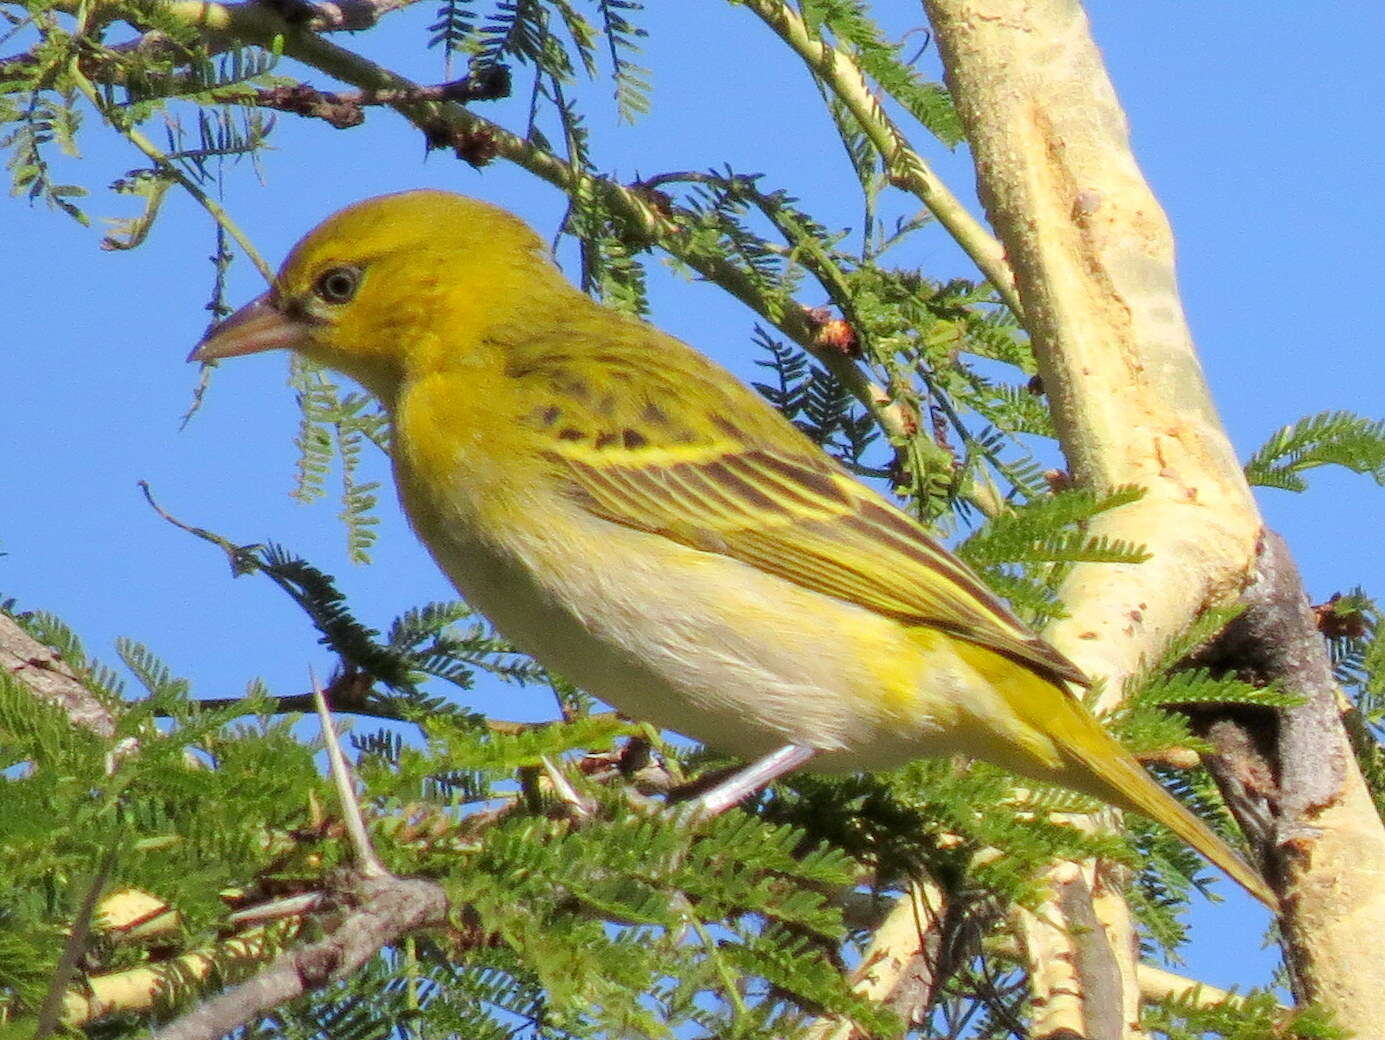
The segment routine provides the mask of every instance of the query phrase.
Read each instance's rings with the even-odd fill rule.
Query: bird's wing
[[[1051,679],[1089,683],[1076,666],[1027,630],[963,563],[931,538],[918,523],[852,478],[805,441],[800,452],[718,438],[671,449],[653,445],[594,452],[555,442],[550,457],[569,478],[571,494],[593,513],[615,523],[656,533],[701,550],[723,554],[807,588],[913,624],[935,627],[990,648]]]

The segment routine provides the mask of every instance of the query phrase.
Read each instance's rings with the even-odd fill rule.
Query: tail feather
[[[987,686],[996,692],[998,707],[978,716],[977,721],[998,739],[989,758],[1019,773],[1056,782],[1091,795],[1121,809],[1136,812],[1168,828],[1272,910],[1278,910],[1278,899],[1260,874],[1199,819],[1164,790],[1119,742],[1061,685],[1052,678],[1017,666],[988,648],[958,640],[953,651],[976,670]]]
[[[1273,911],[1279,908],[1278,898],[1260,874],[1201,820],[1164,790],[1130,754],[1092,720],[1093,728],[1101,735],[1098,741],[1085,733],[1081,739],[1061,742],[1061,751],[1074,763],[1071,785],[1122,809],[1139,813],[1166,827],[1223,871],[1253,896]]]

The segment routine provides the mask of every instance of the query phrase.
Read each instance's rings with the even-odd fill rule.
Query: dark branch
[[[86,25],[90,33],[122,17],[130,21],[142,35],[110,46],[82,53],[78,61],[82,72],[94,81],[114,85],[127,83],[126,58],[149,59],[185,64],[198,57],[213,56],[238,45],[233,33],[208,32],[202,41],[206,49],[196,56],[166,33],[139,23],[112,5],[105,8],[95,5]],[[297,0],[282,0],[262,5],[255,0],[245,3],[225,5],[232,20],[249,8],[262,6],[290,24],[322,33],[346,31],[357,32],[371,28],[385,15],[420,2],[416,0],[340,0],[318,3],[302,3]],[[0,82],[21,81],[39,65],[39,58],[33,51],[0,58]],[[58,3],[58,9],[74,9],[76,4]],[[0,88],[0,93],[10,92],[19,86]]]
[[[1122,987],[1120,964],[1094,907],[1094,894],[1081,871],[1058,884],[1057,901],[1064,920],[1071,929],[1071,947],[1075,961],[1073,967],[1085,990],[1083,1008],[1087,1018],[1087,1036],[1095,1040],[1119,1040],[1124,1034]]]
[[[389,89],[345,92],[320,91],[305,84],[270,88],[257,91],[250,100],[253,104],[306,117],[319,118],[340,129],[356,126],[364,121],[364,107],[430,101],[468,102],[500,99],[509,95],[511,84],[509,70],[503,66],[493,66],[457,80],[437,85],[398,90]]]
[[[1341,743],[1341,719],[1329,654],[1291,554],[1281,537],[1268,530],[1261,537],[1253,581],[1241,598],[1246,608],[1200,660],[1216,670],[1229,671],[1260,687],[1276,682],[1284,691],[1300,696],[1304,703],[1278,711],[1252,707],[1224,710],[1202,727],[1215,739],[1228,745],[1237,774],[1233,779],[1261,801],[1261,814],[1271,812],[1279,821],[1276,841],[1291,840],[1294,821],[1335,800],[1346,772]]]
[[[1276,711],[1248,706],[1228,706],[1201,710],[1193,716],[1196,729],[1214,743],[1218,753],[1207,763],[1271,882],[1283,886],[1287,859],[1302,842],[1317,833],[1313,820],[1317,810],[1336,801],[1343,786],[1349,752],[1328,651],[1293,558],[1282,538],[1268,529],[1261,537],[1253,580],[1241,598],[1246,608],[1199,661],[1216,670],[1231,672],[1261,687],[1275,682],[1283,691],[1302,697],[1301,704]]]

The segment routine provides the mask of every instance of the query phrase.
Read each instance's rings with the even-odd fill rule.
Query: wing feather
[[[936,627],[990,648],[1055,681],[1089,682],[1073,664],[1030,632],[963,563],[931,538],[919,524],[846,474],[825,456],[816,457],[805,442],[804,451],[790,454],[761,445],[748,448],[727,439],[682,453],[653,450],[574,451],[558,445],[550,454],[571,479],[573,495],[595,514],[619,524],[653,532],[702,550],[718,552],[805,587],[911,624]]]

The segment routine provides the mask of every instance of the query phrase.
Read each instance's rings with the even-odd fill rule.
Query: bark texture
[[[1211,767],[1255,848],[1265,871],[1284,897],[1285,952],[1296,998],[1328,1005],[1357,1037],[1385,1037],[1374,1003],[1385,989],[1385,961],[1366,955],[1385,928],[1385,832],[1344,731],[1337,689],[1299,574],[1286,544],[1277,534],[1265,532],[1252,584],[1243,598],[1247,608],[1208,655],[1206,664],[1236,670],[1243,678],[1262,683],[1274,681],[1303,698],[1303,703],[1277,713],[1243,712],[1218,719],[1206,729],[1222,753]]]
[[[88,690],[69,665],[65,663],[57,652],[34,639],[10,617],[0,614],[0,670],[23,685],[38,699],[60,709],[73,724],[103,737],[113,736],[115,729],[115,718],[109,707]]]
[[[942,889],[932,881],[921,880],[912,885],[872,930],[872,939],[851,979],[856,993],[891,1008],[908,1027],[922,1024],[939,985],[951,969],[944,949],[948,931],[948,902]],[[865,1036],[849,1019],[823,1018],[808,1034],[809,1040],[864,1040]]]

